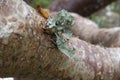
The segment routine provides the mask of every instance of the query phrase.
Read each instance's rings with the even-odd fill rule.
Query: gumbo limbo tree
[[[119,45],[115,45],[117,47],[109,48],[102,47],[98,45],[93,45],[85,41],[81,40],[80,36],[85,36],[89,34],[83,34],[86,32],[89,32],[89,29],[84,29],[89,27],[91,31],[92,30],[90,25],[95,24],[88,20],[84,19],[86,18],[81,17],[74,13],[70,13],[63,10],[55,14],[51,13],[51,16],[47,18],[47,19],[43,17],[43,14],[39,14],[36,10],[32,8],[23,1],[21,0],[1,0],[0,3],[0,77],[11,77],[9,76],[16,77],[29,78],[43,80],[119,80],[120,78],[119,73],[120,75],[120,50]],[[115,42],[119,43],[119,28],[115,29],[113,29],[113,31],[105,29],[104,30],[111,34],[113,34],[117,33],[116,39]],[[80,23],[80,19],[83,19],[84,23],[86,23],[82,25],[87,26],[82,30],[85,31],[85,32],[81,32],[80,28],[83,28],[79,25]],[[96,27],[96,30],[99,34],[100,30],[96,25],[93,26]],[[83,37],[89,41],[90,37],[88,35],[87,37]],[[56,15],[53,18],[52,15]],[[92,23],[88,25],[87,23]],[[76,33],[76,30],[80,30],[78,31]],[[113,45],[112,43],[111,41],[111,45]],[[75,17],[78,16],[77,18]],[[77,23],[78,20],[78,25]],[[91,36],[93,35],[92,33]],[[107,42],[106,40],[105,43]]]

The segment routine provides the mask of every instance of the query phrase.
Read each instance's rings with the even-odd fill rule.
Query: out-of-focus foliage
[[[105,26],[105,23],[99,16],[93,15],[91,17],[93,21],[101,27],[101,28]]]
[[[120,1],[116,3],[115,2],[110,5],[111,10],[117,13],[120,13]]]
[[[49,6],[52,2],[53,1],[55,0],[30,0],[30,5],[35,8],[37,4],[38,5],[39,5],[44,8],[48,7],[48,4]]]
[[[90,15],[90,19],[91,19],[95,22],[101,27],[116,27],[120,26],[120,1],[116,1],[118,2],[115,2],[111,4],[102,10],[99,11],[91,16]]]

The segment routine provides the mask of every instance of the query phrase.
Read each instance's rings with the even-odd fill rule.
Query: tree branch
[[[99,46],[95,46],[88,43],[79,39],[76,37],[72,37],[68,39],[68,44],[69,47],[73,47],[75,49],[75,53],[73,54],[73,58],[67,56],[63,53],[59,51],[57,47],[53,44],[53,36],[45,33],[43,27],[46,26],[46,20],[33,9],[21,0],[9,0],[5,1],[0,1],[0,8],[1,6],[0,14],[0,72],[0,77],[6,77],[10,76],[17,77],[27,77],[38,78],[41,80],[48,80],[46,79],[53,80],[58,80],[56,79],[63,80],[81,80],[79,79],[86,80],[97,80],[101,79],[108,80],[119,80],[120,78],[119,73],[120,75],[120,65],[119,67],[120,59],[120,48],[103,48]]]
[[[93,44],[96,44],[107,47],[120,47],[120,28],[118,27],[112,28],[106,29],[108,28],[100,28],[93,22],[86,18],[80,16],[80,15],[73,13],[70,14],[74,17],[75,23],[75,24],[72,29],[75,35],[79,36],[80,39],[84,40]],[[55,15],[54,12],[53,15]]]
[[[116,0],[55,0],[49,7],[50,10],[53,11],[61,11],[59,10],[64,9],[68,11],[77,13],[83,16],[89,16],[95,12],[103,8],[109,4],[115,1],[118,1]]]
[[[97,25],[92,21],[79,15],[75,13],[70,13],[74,18],[75,23],[73,27],[72,28],[73,33],[81,39],[96,45],[100,45],[106,47],[120,47],[120,29],[119,27],[111,28],[106,29],[108,28],[99,28],[98,25]],[[57,13],[58,12],[53,12],[51,13],[53,18],[54,17],[55,17]]]

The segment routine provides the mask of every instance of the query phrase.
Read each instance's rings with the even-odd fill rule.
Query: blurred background
[[[117,1],[112,3],[108,5],[108,6],[103,9],[98,11],[90,16],[88,18],[92,20],[97,24],[100,26],[98,27],[119,27],[120,25],[120,0]],[[25,1],[29,1],[28,2],[31,6],[35,8],[37,4],[38,6],[38,3],[41,7],[46,8],[54,1],[56,0],[27,0]]]

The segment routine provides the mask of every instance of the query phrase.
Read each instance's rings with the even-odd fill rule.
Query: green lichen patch
[[[72,16],[65,10],[61,10],[56,16],[57,17],[51,18],[49,18],[47,23],[48,27],[48,29],[52,29],[50,30],[55,34],[56,38],[56,43],[58,48],[61,52],[65,54],[69,57],[72,57],[73,53],[74,55],[75,49],[73,48],[68,46],[70,46],[69,43],[70,45],[69,40],[71,36],[72,38],[72,34],[71,27],[73,26],[74,22],[74,20]],[[64,37],[63,35],[64,33]]]

